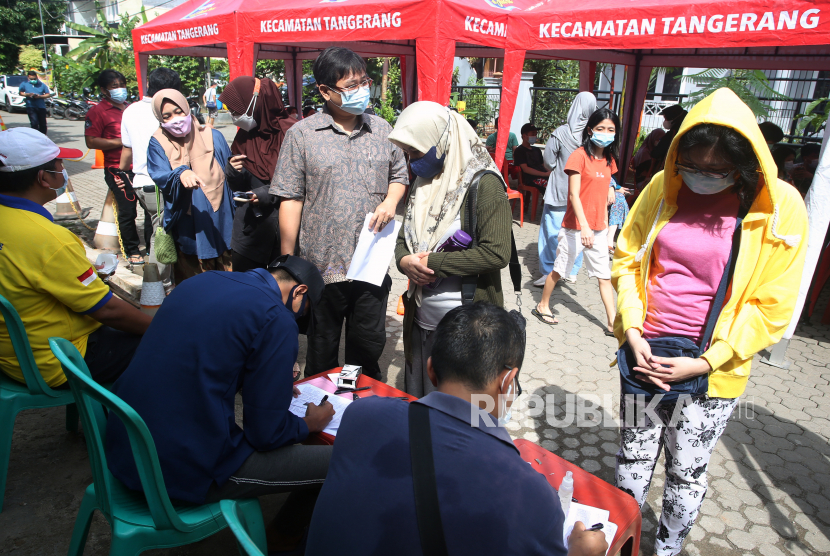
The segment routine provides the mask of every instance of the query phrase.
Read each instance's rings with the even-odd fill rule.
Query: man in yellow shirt
[[[28,128],[14,128],[0,133],[0,294],[16,308],[25,327],[38,369],[49,386],[57,387],[67,382],[62,369],[49,348],[48,338],[55,336],[70,340],[84,356],[93,377],[100,382],[112,382],[126,369],[151,318],[112,294],[86,257],[82,243],[72,232],[52,222],[52,215],[42,206],[53,200],[65,190],[69,178],[60,159],[80,157],[82,153],[74,149],[60,149],[43,134]],[[3,323],[0,327],[0,370],[13,379],[23,382],[22,372],[12,347],[7,328]]]

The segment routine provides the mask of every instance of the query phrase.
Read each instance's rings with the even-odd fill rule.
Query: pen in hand
[[[328,397],[328,395],[324,395],[324,396],[321,401],[318,405],[321,406],[327,401]]]
[[[605,524],[601,523],[597,523],[590,527],[591,528],[586,529],[586,531],[598,531],[603,529]]]

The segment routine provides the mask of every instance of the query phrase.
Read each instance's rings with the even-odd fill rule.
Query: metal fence
[[[498,116],[501,99],[501,86],[457,86],[452,88],[452,93],[458,93],[457,100],[466,101],[466,111],[472,110],[475,113],[467,116],[468,120],[473,120],[476,124],[476,130],[480,135],[487,136],[495,132],[494,123],[494,119]]]
[[[579,89],[553,88],[534,88],[530,89],[532,100],[530,120],[537,128],[540,141],[546,141],[554,129],[567,122],[567,114],[574,99],[579,92]],[[594,90],[598,108],[606,107],[618,113],[621,100],[621,93],[608,90]]]

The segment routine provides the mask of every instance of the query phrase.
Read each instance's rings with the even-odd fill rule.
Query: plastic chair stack
[[[93,515],[96,509],[103,513],[112,529],[110,555],[137,554],[146,550],[179,546],[197,542],[225,528],[228,524],[223,517],[218,503],[199,505],[173,504],[167,493],[153,440],[144,421],[129,405],[94,381],[81,355],[71,342],[61,338],[49,338],[51,349],[62,365],[78,407],[85,433],[94,483],[87,488],[77,516],[69,549],[68,556],[82,556]],[[110,473],[107,463],[104,443],[107,421],[104,409],[120,418],[126,429],[144,493],[130,490]],[[238,500],[239,507],[252,533],[255,544],[264,552],[266,548],[265,531],[258,499]]]
[[[2,511],[14,425],[16,415],[24,409],[45,408],[66,405],[66,429],[71,432],[76,432],[78,428],[78,414],[71,392],[67,390],[52,390],[44,381],[36,364],[24,326],[16,310],[6,299],[0,296],[0,310],[25,381],[24,385],[0,372],[0,511]]]

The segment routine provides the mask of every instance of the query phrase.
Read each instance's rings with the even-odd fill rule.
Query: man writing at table
[[[268,267],[243,273],[206,272],[177,285],[155,316],[131,364],[111,390],[140,414],[152,434],[169,497],[196,504],[279,493],[292,492],[267,531],[270,550],[291,549],[299,542],[327,472],[332,446],[297,446],[312,432],[322,431],[335,414],[331,402],[308,406],[304,419],[289,412],[290,401],[300,393],[293,386],[292,367],[297,358],[299,326],[320,300],[324,282],[315,266],[299,257],[281,256]],[[142,490],[126,431],[120,420],[111,413],[108,423],[106,445],[109,470],[130,489]],[[241,391],[244,411],[242,429],[235,423],[235,394]]]
[[[538,555],[601,556],[608,547],[602,531],[585,531],[585,525],[577,522],[570,537],[568,552],[563,545],[564,516],[556,493],[544,477],[523,461],[502,423],[509,421],[511,404],[519,392],[518,375],[524,354],[524,340],[518,324],[504,309],[485,303],[458,306],[445,315],[435,331],[436,339],[426,370],[438,390],[413,403],[428,407],[438,504],[448,554]],[[326,483],[320,493],[310,527],[306,556],[393,554],[397,556],[420,556],[425,553],[421,544],[410,453],[408,404],[399,400],[371,397],[351,404],[342,417]]]

